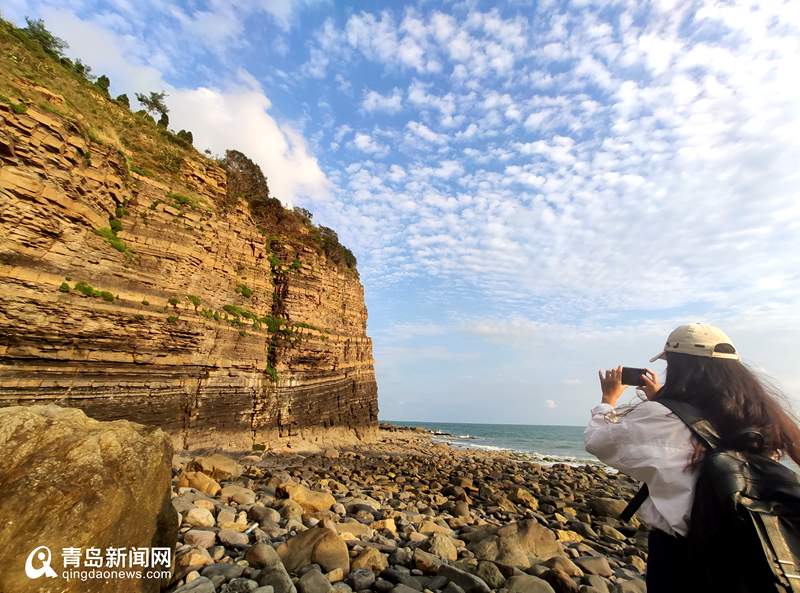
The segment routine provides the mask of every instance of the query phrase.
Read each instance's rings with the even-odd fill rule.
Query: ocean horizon
[[[433,422],[398,420],[381,420],[382,423],[405,427],[420,427],[434,434],[434,439],[458,447],[500,451],[509,451],[528,455],[533,459],[542,463],[565,463],[573,465],[594,464],[601,464],[597,458],[585,451],[583,437],[585,426],[510,424]]]

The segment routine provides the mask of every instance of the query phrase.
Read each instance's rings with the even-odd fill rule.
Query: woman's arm
[[[621,382],[622,366],[599,373],[602,395],[602,402],[593,408],[591,418],[584,434],[585,449],[602,461],[622,471],[633,470],[632,463],[634,458],[639,465],[642,461],[642,453],[647,447],[662,440],[664,435],[659,434],[666,428],[668,433],[671,427],[669,421],[665,428],[663,423],[664,411],[661,406],[641,404],[618,413],[614,407],[626,388]],[[647,383],[645,390],[650,400],[651,393],[658,384],[656,374],[648,369]]]

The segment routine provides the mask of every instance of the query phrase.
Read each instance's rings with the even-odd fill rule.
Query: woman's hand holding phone
[[[645,369],[645,373],[641,376],[643,384],[637,388],[643,392],[648,400],[653,400],[658,392],[661,388],[661,384],[659,383],[657,374],[653,371],[649,369]]]
[[[625,389],[627,385],[622,382],[622,366],[618,366],[617,368],[604,371],[598,371],[601,386],[602,396],[602,402],[615,406]],[[641,385],[637,386],[637,390],[641,390],[648,400],[652,400],[661,388],[657,374],[650,369],[644,369],[644,373],[641,376]]]
[[[624,391],[626,387],[622,382],[622,366],[618,366],[617,368],[604,371],[598,371],[601,386],[602,396],[602,402],[615,406],[617,401]]]

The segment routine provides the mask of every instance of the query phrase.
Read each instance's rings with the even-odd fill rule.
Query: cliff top
[[[356,260],[351,251],[339,243],[337,234],[331,229],[313,224],[311,213],[303,208],[286,209],[280,200],[270,195],[266,179],[257,165],[238,151],[228,151],[224,157],[215,158],[194,149],[191,131],[169,129],[169,120],[163,92],[137,93],[137,99],[149,110],[131,111],[128,95],[111,96],[109,77],[92,75],[91,69],[78,59],[74,61],[62,54],[67,44],[51,34],[41,21],[28,21],[27,28],[18,28],[0,17],[0,102],[19,115],[31,109],[45,115],[52,114],[68,122],[74,134],[117,151],[126,165],[128,175],[147,177],[171,189],[170,197],[179,206],[191,206],[224,215],[240,201],[247,203],[253,224],[265,236],[265,242],[278,241],[301,242],[326,255],[340,270],[357,275]],[[197,186],[187,182],[187,170],[204,172],[215,179],[224,179],[225,197],[221,200],[202,195]],[[150,113],[161,114],[158,123]]]

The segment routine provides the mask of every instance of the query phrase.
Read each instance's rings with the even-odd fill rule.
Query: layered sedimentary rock
[[[319,428],[337,428],[360,437],[373,431],[377,421],[376,387],[363,290],[356,274],[337,265],[302,236],[267,235],[257,227],[246,204],[225,205],[226,171],[214,161],[197,156],[172,164],[179,187],[172,187],[137,172],[116,147],[88,137],[70,120],[34,107],[21,114],[0,103],[0,405],[47,403],[79,407],[97,419],[128,419],[162,427],[174,437],[178,446],[247,445],[279,435],[312,435]]]

